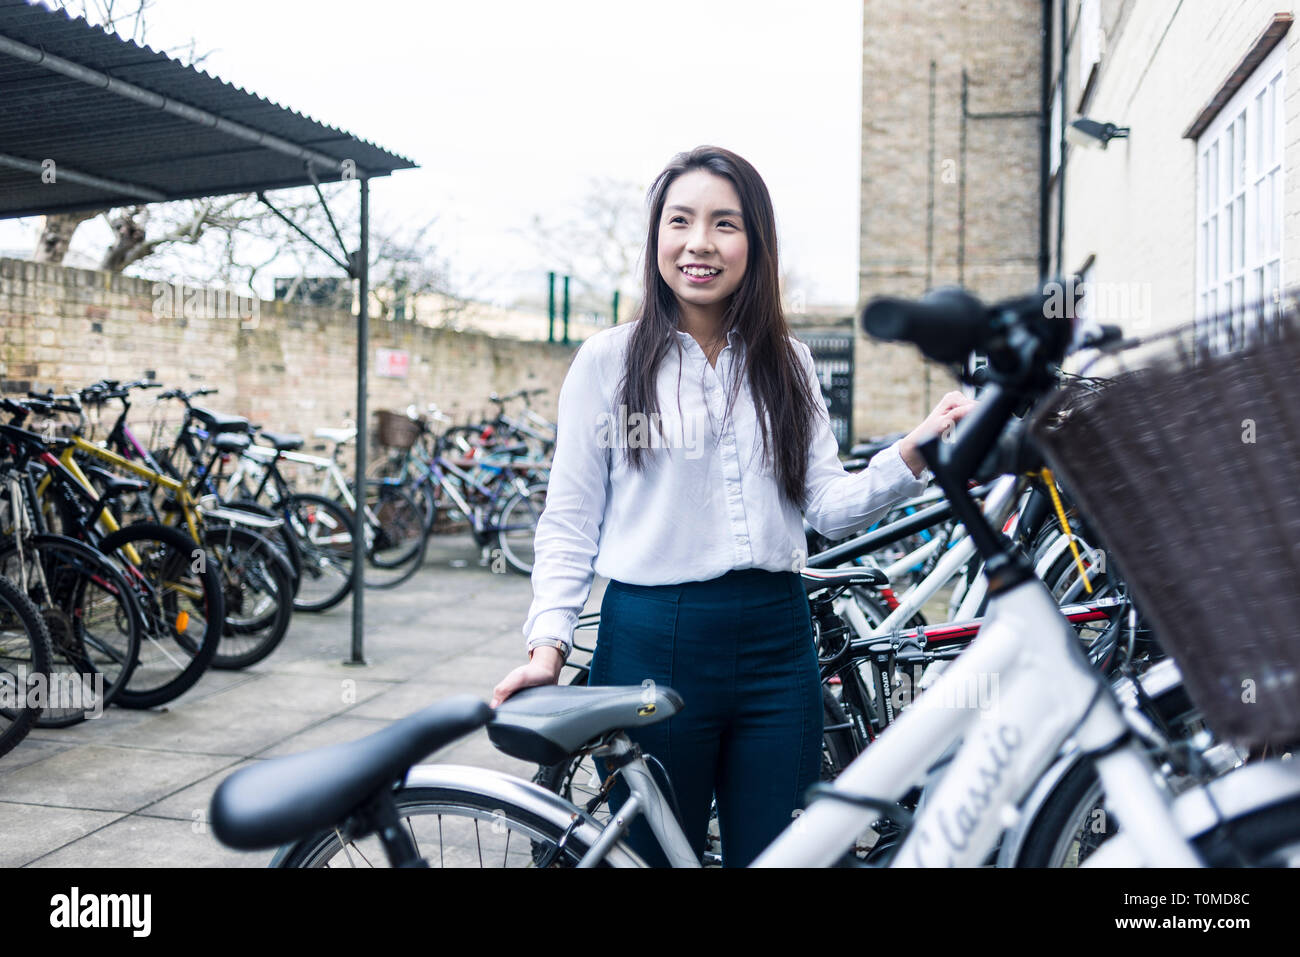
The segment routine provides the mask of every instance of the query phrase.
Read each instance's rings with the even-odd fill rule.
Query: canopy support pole
[[[352,636],[350,665],[364,665],[364,614],[366,545],[364,528],[366,504],[366,462],[368,446],[367,379],[368,354],[369,238],[369,203],[368,178],[362,176],[360,180],[360,247],[352,269],[359,278],[360,296],[357,333],[356,460],[355,496],[357,505],[354,517],[356,524],[353,537]]]

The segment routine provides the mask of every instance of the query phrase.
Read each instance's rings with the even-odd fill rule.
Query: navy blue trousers
[[[589,679],[591,685],[642,685],[648,680],[675,690],[684,698],[685,709],[667,720],[626,732],[644,753],[656,756],[665,766],[677,798],[682,829],[699,855],[705,850],[711,802],[716,793],[724,867],[745,867],[790,824],[809,787],[819,779],[823,728],[822,698],[808,603],[798,574],[745,568],[708,581],[659,586],[637,586],[610,580],[603,599],[599,631]],[[668,865],[643,816],[637,816],[625,840],[652,866]],[[611,795],[611,807],[617,809],[629,794],[620,778]],[[598,773],[605,775],[604,763],[597,761]]]

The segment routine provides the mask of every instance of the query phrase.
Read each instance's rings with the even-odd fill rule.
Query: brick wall
[[[919,296],[929,287],[959,283],[988,298],[1025,292],[1038,275],[1041,5],[1027,0],[939,0],[921,5],[911,0],[864,0],[859,305],[878,294]],[[856,332],[854,433],[862,437],[913,428],[954,383],[944,369],[923,362],[912,347],[875,344]],[[962,69],[969,81],[963,157]],[[932,141],[930,62],[935,62]],[[980,114],[1026,114],[1030,116],[980,116]],[[965,188],[964,216],[959,196]]]
[[[151,369],[167,386],[216,386],[221,392],[208,400],[213,408],[246,416],[272,429],[307,433],[321,426],[338,426],[355,412],[355,318],[343,312],[280,302],[258,302],[256,325],[233,316],[156,317],[154,282],[108,273],[0,259],[0,391],[12,393],[34,387],[66,391],[105,377],[133,381]],[[539,412],[554,417],[557,395],[576,346],[491,338],[485,335],[371,320],[369,408],[403,408],[408,404],[434,402],[457,418],[492,410],[486,395],[526,387],[550,390],[534,402]],[[376,349],[404,349],[411,355],[408,379],[381,378],[374,373]]]

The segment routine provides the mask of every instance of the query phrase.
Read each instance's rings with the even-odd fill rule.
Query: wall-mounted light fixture
[[[1129,137],[1129,127],[1120,127],[1108,122],[1100,122],[1084,118],[1079,118],[1070,123],[1066,130],[1066,137],[1070,142],[1080,146],[1105,149],[1111,139]]]

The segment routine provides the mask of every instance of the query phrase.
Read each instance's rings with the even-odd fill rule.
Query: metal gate
[[[852,443],[853,375],[854,367],[854,343],[851,335],[811,334],[798,337],[810,348],[815,368],[829,412],[831,427],[842,452],[847,452]]]

